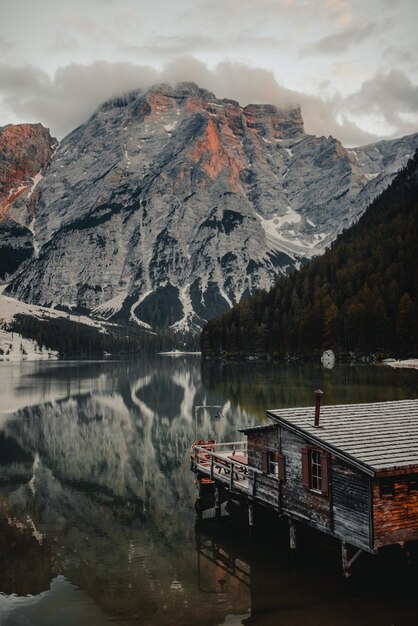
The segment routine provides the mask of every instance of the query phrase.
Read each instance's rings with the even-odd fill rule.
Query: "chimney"
[[[319,427],[320,413],[320,409],[321,397],[324,393],[319,389],[317,389],[314,393],[316,398],[315,409],[315,414],[314,425],[315,427]]]

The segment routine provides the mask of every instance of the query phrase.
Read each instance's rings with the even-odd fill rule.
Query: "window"
[[[268,451],[268,474],[278,477],[279,475],[279,466],[276,452],[272,451]]]
[[[380,497],[383,498],[393,498],[395,494],[394,493],[394,483],[393,479],[383,478],[385,479],[381,479],[379,484],[380,490]]]
[[[310,450],[310,488],[316,491],[321,492],[322,479],[321,468],[321,453],[316,450]]]
[[[262,451],[261,458],[261,468],[262,472],[269,475],[277,478],[281,480],[281,481],[285,481],[285,459],[283,455],[275,450],[271,450],[267,449],[267,450]]]
[[[329,491],[329,455],[324,451],[313,448],[306,447],[302,449],[302,464],[303,484],[310,490],[323,495],[328,495]]]

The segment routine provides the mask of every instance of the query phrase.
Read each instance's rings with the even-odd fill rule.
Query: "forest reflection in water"
[[[265,420],[265,409],[312,404],[314,388],[322,387],[327,403],[361,402],[417,397],[416,372],[392,370],[388,368],[339,366],[329,371],[318,365],[251,363],[231,365],[202,361],[197,357],[157,357],[134,361],[73,362],[1,364],[0,391],[3,401],[0,416],[0,612],[2,624],[117,624],[239,624],[257,616],[257,623],[334,624],[338,606],[346,616],[338,624],[416,624],[418,615],[394,581],[400,581],[395,569],[386,571],[396,590],[395,594],[359,594],[341,580],[338,563],[316,556],[314,569],[307,552],[291,558],[284,545],[273,554],[263,549],[263,541],[249,549],[246,522],[223,523],[216,529],[215,543],[228,552],[232,540],[249,575],[248,584],[201,554],[199,542],[205,531],[195,532],[194,502],[196,495],[188,455],[196,434],[226,441],[240,437],[238,429]],[[199,411],[195,422],[194,405],[221,404],[223,417],[219,420],[209,411]],[[404,590],[411,576],[401,567]],[[372,567],[367,556],[359,571]]]

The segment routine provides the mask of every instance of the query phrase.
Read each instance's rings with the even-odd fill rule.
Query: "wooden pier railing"
[[[260,469],[248,465],[247,441],[216,443],[212,441],[199,441],[192,445],[192,468],[194,472],[215,483],[227,487],[230,492],[240,493],[251,501],[259,501],[272,507],[280,512],[281,508],[279,482],[276,476],[263,473]]]
[[[194,465],[193,470],[202,474],[217,482],[221,483],[228,487],[231,491],[240,491],[248,494],[249,488],[249,473],[253,473],[254,469],[248,467],[247,458],[247,449],[245,440],[238,442],[218,443],[206,442],[200,445],[194,443],[192,451],[192,458]]]

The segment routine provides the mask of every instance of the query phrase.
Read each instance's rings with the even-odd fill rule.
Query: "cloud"
[[[52,78],[41,70],[32,66],[16,67],[0,65],[0,81],[3,104],[2,109],[8,109],[13,115],[30,122],[40,122],[51,128],[52,132],[61,137],[88,118],[100,103],[115,95],[141,87],[146,89],[159,80],[159,74],[151,66],[142,66],[126,63],[95,62],[89,65],[71,64],[59,69]]]
[[[379,73],[373,78],[364,82],[359,90],[345,99],[342,109],[346,116],[357,117],[373,117],[400,134],[416,132],[418,125],[418,86],[413,84],[409,78],[400,70],[392,70],[387,74]]]
[[[213,70],[209,70],[205,64],[192,58],[182,58],[166,66],[161,75],[163,81],[173,83],[190,80],[195,82],[213,92],[220,98],[230,98],[238,101],[243,105],[251,103],[261,104],[270,103],[283,108],[295,106],[301,106],[306,131],[318,135],[332,135],[348,146],[370,143],[379,139],[377,135],[360,128],[352,120],[346,119],[342,123],[338,121],[339,112],[342,101],[340,97],[334,97],[324,101],[320,98],[307,94],[288,89],[278,84],[272,72],[259,68],[253,68],[241,63],[227,62],[222,62]]]
[[[375,23],[368,23],[362,26],[353,26],[342,31],[331,34],[303,47],[300,55],[301,57],[316,54],[330,55],[341,54],[345,52],[353,46],[361,43],[367,39],[376,32],[377,26]]]
[[[283,107],[294,106],[299,103],[298,94],[279,85],[271,71],[259,68],[250,67],[242,63],[227,61],[219,63],[212,71],[202,62],[190,57],[184,57],[169,64],[165,67],[161,74],[163,80],[172,84],[182,81],[193,81],[213,92],[220,98],[228,98],[236,100],[243,105],[251,103],[272,103]]]
[[[353,19],[352,8],[352,3],[347,0],[325,0],[325,8],[327,12],[331,15],[334,20],[336,25],[340,27],[348,23]]]
[[[163,69],[159,72],[150,66],[125,63],[96,62],[88,65],[71,64],[61,68],[50,78],[44,71],[32,66],[17,67],[0,65],[0,79],[3,115],[5,109],[15,116],[30,121],[41,121],[60,137],[71,131],[74,127],[85,121],[101,103],[114,95],[139,88],[145,90],[155,83],[166,82],[173,84],[183,81],[192,81],[214,92],[217,96],[235,99],[244,104],[269,102],[282,106],[294,105],[299,102],[299,95],[278,85],[272,73],[267,70],[252,68],[242,64],[230,62],[220,63],[214,70],[210,70],[204,63],[190,56],[185,56],[165,65]]]
[[[274,36],[254,36],[245,31],[242,31],[230,37],[227,41],[223,38],[196,35],[178,36],[157,36],[139,43],[124,43],[118,46],[120,50],[141,59],[148,59],[155,62],[156,59],[167,62],[179,57],[189,56],[200,53],[217,53],[221,50],[227,49],[229,53],[238,52],[246,54],[251,47],[259,50],[266,50],[271,53],[282,48],[284,44]]]
[[[410,64],[416,61],[415,55],[411,52],[407,50],[397,47],[390,45],[384,49],[382,55],[385,60],[386,61],[391,64]]]
[[[360,90],[345,99],[338,95],[334,95],[326,100],[308,94],[287,89],[278,83],[271,71],[229,61],[221,62],[212,70],[204,63],[188,55],[166,64],[160,72],[148,65],[137,65],[130,63],[97,62],[87,65],[71,64],[61,68],[51,77],[40,69],[32,66],[17,67],[0,65],[0,78],[3,118],[5,110],[9,111],[11,117],[31,122],[40,121],[60,138],[87,119],[102,102],[115,95],[138,88],[145,90],[154,84],[162,82],[173,84],[183,81],[193,81],[216,94],[220,98],[232,98],[244,105],[251,103],[271,103],[280,107],[301,106],[307,132],[319,135],[333,135],[345,145],[357,145],[375,141],[383,136],[372,132],[366,127],[361,128],[356,122],[356,117],[366,113],[384,117],[393,129],[394,135],[414,131],[413,124],[404,117],[418,110],[418,88],[401,72],[392,71],[386,76],[380,75],[364,83]]]

